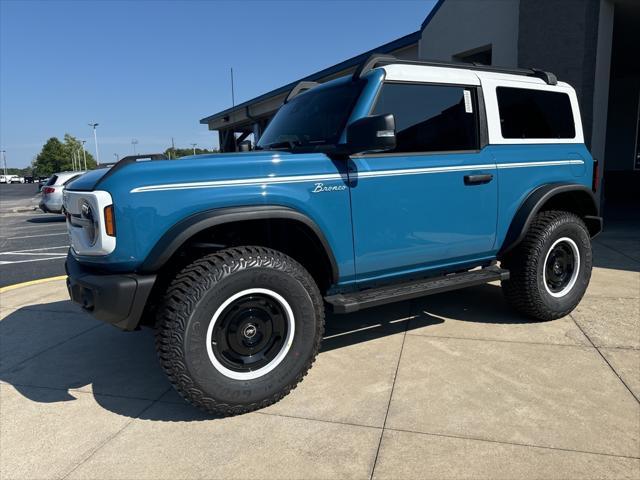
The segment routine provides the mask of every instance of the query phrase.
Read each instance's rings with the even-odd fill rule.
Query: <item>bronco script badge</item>
[[[315,187],[313,188],[312,193],[320,193],[324,192],[341,191],[346,190],[347,187],[344,185],[335,185],[327,186],[322,183],[315,183]]]

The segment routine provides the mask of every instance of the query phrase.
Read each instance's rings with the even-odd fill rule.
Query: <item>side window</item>
[[[575,138],[574,120],[569,97],[566,93],[540,90],[505,87],[498,87],[496,91],[498,103],[502,136],[506,139],[542,139]]]
[[[374,115],[392,113],[395,117],[397,137],[397,146],[394,152],[424,152],[474,150],[479,149],[477,113],[477,107],[474,89],[457,86],[447,86],[419,84],[384,83],[373,112]]]

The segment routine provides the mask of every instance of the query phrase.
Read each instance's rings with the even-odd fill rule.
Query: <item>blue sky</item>
[[[173,136],[177,146],[186,147],[193,143],[210,148],[217,145],[217,135],[198,123],[199,119],[231,106],[229,68],[234,67],[236,104],[418,29],[436,0],[392,1],[84,1],[26,1],[0,0],[0,145],[6,150],[8,167],[26,167],[50,136],[62,137],[66,132],[88,141],[88,150],[93,151],[93,138],[88,122],[97,122],[101,161],[114,161],[114,152],[122,156],[132,153],[131,139],[138,139],[137,152],[164,151]]]

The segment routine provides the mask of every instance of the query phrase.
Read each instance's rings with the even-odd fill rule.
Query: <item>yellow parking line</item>
[[[58,280],[62,280],[67,278],[66,274],[61,276],[51,277],[24,282],[3,287],[0,288],[0,293],[2,293],[19,288],[48,282]]]

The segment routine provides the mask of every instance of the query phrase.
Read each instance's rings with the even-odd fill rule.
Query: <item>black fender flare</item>
[[[555,183],[541,186],[530,193],[520,206],[513,218],[502,246],[498,254],[498,258],[502,257],[513,249],[523,240],[530,225],[536,215],[544,205],[556,196],[572,192],[579,192],[583,198],[587,199],[582,209],[581,216],[586,222],[592,238],[602,230],[602,219],[599,215],[598,204],[592,190],[581,184]]]
[[[172,256],[185,242],[196,234],[208,228],[226,223],[255,220],[280,219],[294,220],[303,224],[313,232],[319,241],[329,260],[333,282],[337,283],[339,276],[339,269],[332,249],[321,229],[313,220],[303,213],[288,207],[273,205],[261,205],[259,206],[225,207],[203,211],[192,215],[180,221],[167,230],[151,250],[140,268],[141,272],[156,272],[169,261]]]

